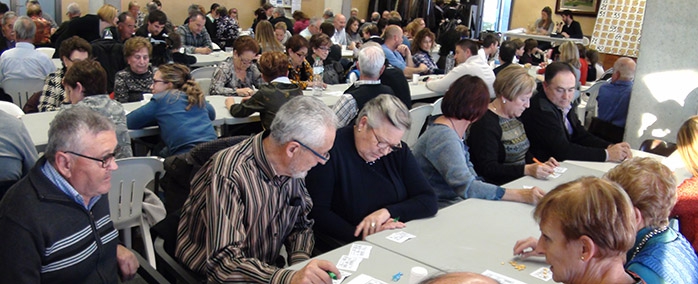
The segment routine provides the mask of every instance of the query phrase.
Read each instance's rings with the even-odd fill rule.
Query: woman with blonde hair
[[[216,139],[217,137],[211,121],[215,119],[215,109],[204,99],[204,95],[198,84],[190,75],[190,71],[186,66],[179,64],[165,64],[159,66],[153,77],[152,91],[154,95],[148,103],[130,113],[127,117],[127,125],[129,129],[138,129],[150,126],[159,126],[161,138],[167,147],[159,153],[164,157],[185,153],[198,144]]]
[[[270,22],[266,20],[261,20],[257,25],[255,32],[255,38],[259,44],[261,49],[260,52],[261,53],[269,51],[277,51],[284,52],[284,47],[277,39],[274,32],[274,28]]]
[[[535,163],[532,154],[529,153],[530,143],[527,137],[523,123],[518,118],[529,106],[531,97],[536,87],[535,78],[529,75],[526,69],[517,65],[512,65],[501,71],[497,76],[494,82],[495,99],[488,106],[488,110],[482,118],[473,123],[467,140],[475,170],[488,182],[496,184],[504,184],[523,176],[530,176],[540,179],[544,179],[553,172],[555,167],[559,165],[555,159],[551,158],[543,164]]]
[[[646,283],[633,272],[625,270],[626,253],[635,243],[636,221],[633,205],[628,195],[615,183],[597,177],[584,177],[577,180],[560,185],[545,195],[535,208],[534,217],[539,224],[541,236],[537,241],[531,238],[517,242],[514,249],[514,254],[523,254],[523,249],[534,247],[533,251],[523,255],[545,255],[546,261],[550,266],[554,281],[564,283]]]
[[[688,240],[692,245],[695,251],[698,251],[698,116],[693,116],[683,123],[678,132],[677,137],[677,149],[687,169],[693,176],[685,180],[679,185],[677,192],[677,202],[670,216],[678,216],[680,224],[680,231]]]
[[[541,18],[540,18],[536,20],[534,25],[536,29],[535,33],[538,34],[545,35],[549,35],[553,32],[554,24],[553,24],[551,16],[552,16],[552,11],[550,7],[546,6],[541,11]]]

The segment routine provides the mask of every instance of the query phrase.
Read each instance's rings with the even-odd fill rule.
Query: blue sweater
[[[129,129],[138,129],[149,126],[159,126],[161,138],[167,146],[168,150],[167,156],[186,153],[199,143],[215,140],[217,136],[212,123],[216,115],[214,108],[207,101],[204,108],[197,106],[192,106],[188,112],[185,108],[188,104],[187,95],[183,92],[179,90],[169,90],[154,95],[149,103],[131,112],[127,117],[127,125]]]
[[[422,134],[414,146],[413,153],[423,173],[436,193],[439,200],[440,205],[445,206],[469,198],[477,198],[493,200],[500,200],[505,192],[504,188],[481,181],[474,170],[466,144],[458,137],[457,133],[447,126],[440,124],[433,124]]]
[[[669,229],[651,238],[637,255],[626,263],[626,269],[636,273],[647,283],[698,283],[698,259],[695,252],[689,242],[674,228],[670,227]],[[628,258],[632,257],[638,244],[653,228],[649,228],[645,227],[638,232],[635,244],[632,249],[628,252]]]

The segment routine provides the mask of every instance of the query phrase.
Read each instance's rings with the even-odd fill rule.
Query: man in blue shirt
[[[610,84],[606,84],[600,87],[597,99],[598,103],[598,118],[619,127],[625,127],[628,110],[630,96],[632,88],[636,64],[632,59],[626,57],[622,57],[615,61],[613,68],[614,70]]]
[[[425,63],[415,67],[410,50],[406,45],[402,44],[402,37],[403,33],[401,28],[396,25],[389,25],[384,31],[384,43],[382,46],[386,58],[391,65],[403,71],[404,75],[407,77],[412,77],[412,74],[416,74],[426,72],[428,69]]]

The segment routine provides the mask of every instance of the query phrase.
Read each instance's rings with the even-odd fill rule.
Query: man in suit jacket
[[[529,108],[522,113],[521,120],[524,125],[527,136],[531,142],[530,151],[538,160],[546,160],[552,157],[560,160],[607,161],[620,162],[632,156],[629,144],[625,142],[612,144],[587,132],[579,120],[575,111],[575,107],[571,103],[574,96],[576,77],[572,66],[566,63],[556,62],[549,65],[546,69],[543,87],[531,100]]]

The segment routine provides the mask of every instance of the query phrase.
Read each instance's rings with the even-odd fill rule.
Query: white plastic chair
[[[44,79],[7,79],[2,82],[2,87],[6,93],[12,97],[14,104],[18,105],[21,108],[33,94],[42,90],[44,85]]]
[[[55,48],[49,47],[37,47],[36,50],[45,54],[50,58],[52,58],[55,52]]]
[[[216,68],[217,67],[211,66],[207,66],[205,67],[200,67],[191,71],[191,77],[194,79],[204,79],[206,78],[211,79]]]
[[[151,266],[156,267],[156,263],[152,239],[150,232],[150,227],[143,215],[142,211],[144,191],[146,184],[164,174],[163,161],[156,157],[132,157],[117,160],[118,169],[112,173],[111,180],[111,189],[108,195],[110,206],[110,215],[116,229],[122,231],[124,235],[124,241],[128,249],[132,247],[131,229],[140,225],[145,251],[145,256]]]
[[[590,122],[592,117],[598,116],[598,105],[597,98],[600,87],[608,83],[608,81],[597,81],[590,87],[584,92],[589,94],[588,99],[584,108],[584,113],[583,111],[584,119],[580,121],[586,126],[588,126]]]
[[[433,103],[431,105],[433,108],[431,115],[432,116],[437,116],[442,115],[442,111],[441,106],[443,98],[444,97],[442,97],[438,99]]]
[[[211,78],[201,78],[199,79],[195,79],[195,80],[199,85],[201,89],[205,96],[211,95],[210,94],[210,87],[212,82]]]
[[[220,46],[217,44],[212,42],[212,48],[213,46],[212,50],[215,51],[221,50]]]
[[[427,117],[432,114],[433,106],[431,105],[423,105],[410,110],[411,125],[410,129],[405,132],[402,138],[403,141],[408,144],[411,148],[416,142]]]
[[[20,107],[12,103],[4,101],[0,101],[0,110],[5,112],[15,117],[19,118],[25,114]]]

